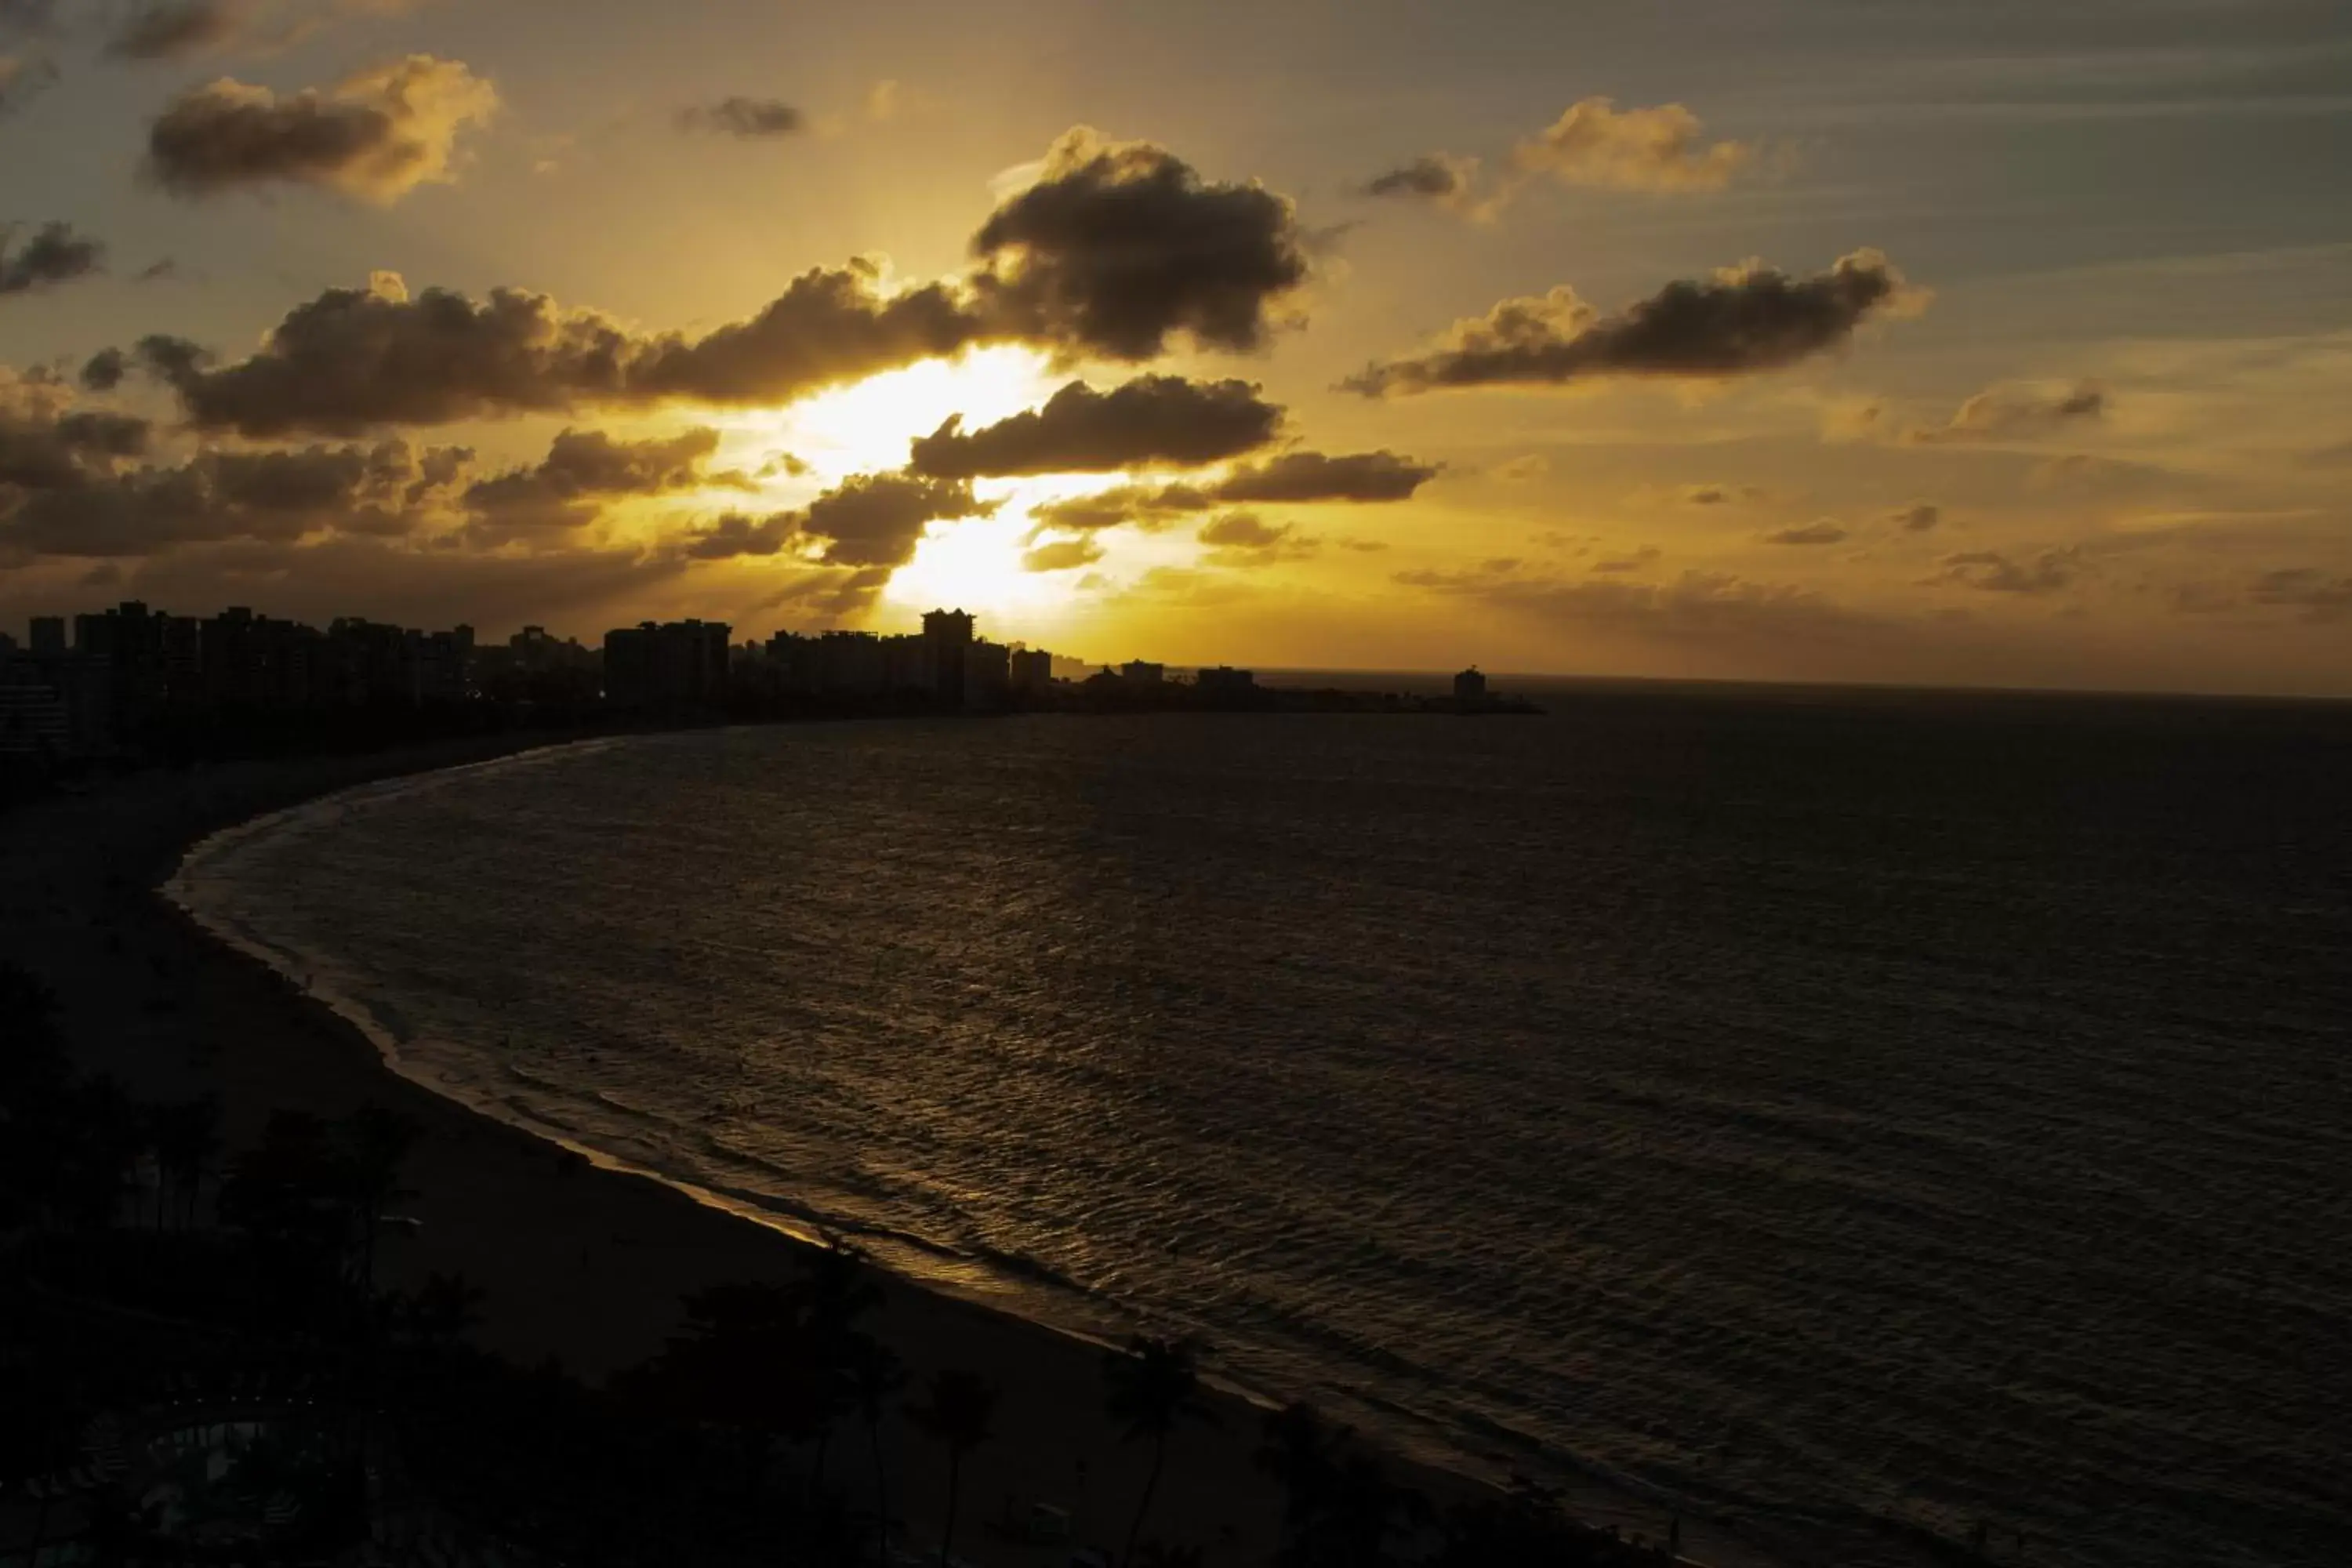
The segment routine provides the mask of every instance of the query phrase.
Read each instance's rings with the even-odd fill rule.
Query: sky
[[[985,634],[1091,660],[2175,690],[2352,696],[2352,15],[2338,0],[1250,0],[1140,7],[1085,0],[0,0],[0,627],[130,598],[194,615],[237,604],[314,622],[346,614],[500,637],[527,622],[587,639],[643,618],[720,617],[742,638],[833,626],[904,630],[934,604],[974,610]]]

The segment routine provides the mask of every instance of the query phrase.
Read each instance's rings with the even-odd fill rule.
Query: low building
[[[1053,654],[1044,649],[1014,648],[1009,653],[1008,678],[1010,690],[1016,696],[1026,697],[1039,695],[1048,690],[1053,683]]]
[[[1212,668],[1200,668],[1196,676],[1196,688],[1204,698],[1216,700],[1244,700],[1256,692],[1254,671],[1222,666]]]
[[[1163,683],[1165,677],[1165,666],[1156,662],[1134,660],[1121,666],[1118,672],[1120,678],[1130,686],[1156,686]]]

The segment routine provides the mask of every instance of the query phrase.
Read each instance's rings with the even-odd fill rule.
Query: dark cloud
[[[740,513],[727,513],[708,527],[688,534],[677,547],[687,557],[700,560],[722,560],[746,556],[766,557],[779,554],[801,538],[801,513],[778,512],[761,519]]]
[[[46,56],[26,57],[0,54],[0,119],[5,119],[56,82],[58,72],[54,62]]]
[[[14,246],[16,226],[0,226],[0,296],[28,292],[97,273],[103,268],[104,245],[76,233],[68,223],[55,221],[41,225],[25,243]]]
[[[1202,384],[1173,375],[1148,375],[1104,393],[1075,381],[1055,393],[1044,406],[967,433],[956,417],[913,443],[910,468],[919,473],[954,479],[1069,472],[1108,472],[1150,466],[1200,467],[1263,447],[1276,437],[1284,416],[1280,406],[1265,402],[1255,385],[1237,380]]]
[[[119,591],[188,613],[205,613],[235,603],[265,605],[273,613],[322,626],[336,616],[358,614],[400,625],[440,626],[464,622],[495,635],[531,621],[595,640],[606,626],[633,623],[656,605],[687,567],[681,559],[630,547],[593,548],[572,542],[530,553],[488,553],[428,541],[402,540],[339,531],[293,542],[248,538],[187,545],[164,555],[131,562]]]
[[[1311,451],[1286,453],[1262,463],[1240,468],[1215,487],[1214,497],[1220,501],[1256,503],[1306,503],[1328,501],[1367,503],[1396,502],[1410,500],[1423,485],[1436,477],[1439,469],[1384,449],[1335,457]]]
[[[2083,551],[2078,547],[2043,550],[2029,561],[2020,561],[2001,552],[1990,551],[1955,552],[1940,558],[1941,571],[1933,582],[1960,585],[1983,591],[2033,595],[2054,594],[2074,585],[2086,570]]]
[[[1603,317],[1564,285],[1543,298],[1506,300],[1482,317],[1459,322],[1425,354],[1371,366],[1341,386],[1371,397],[1489,385],[1550,385],[1604,376],[1724,377],[1779,369],[1841,345],[1872,312],[1916,301],[1918,297],[1881,253],[1865,249],[1842,258],[1829,271],[1798,279],[1756,264],[1720,271],[1706,281],[1680,280],[1615,315]]]
[[[78,482],[31,491],[11,509],[0,511],[0,543],[39,555],[106,558],[152,555],[191,543],[242,539],[285,542],[338,531],[383,536],[409,532],[424,521],[406,499],[421,470],[404,443],[327,447],[255,452],[207,451],[179,466],[87,473]],[[145,437],[121,426],[98,426],[127,452]]]
[[[71,409],[64,405],[62,390],[53,384],[0,380],[0,513],[19,500],[7,492],[68,489],[101,482],[110,478],[120,461],[142,456],[152,430],[146,420],[121,414]]]
[[[1102,547],[1093,538],[1081,538],[1048,542],[1033,547],[1023,555],[1023,570],[1033,573],[1047,573],[1077,569],[1101,560]]]
[[[114,390],[127,375],[130,363],[127,355],[120,349],[107,348],[90,356],[81,368],[79,377],[81,385],[89,391],[102,393]]]
[[[1198,542],[1212,548],[1203,560],[1212,566],[1255,567],[1307,557],[1319,549],[1320,540],[1298,534],[1295,524],[1269,524],[1249,510],[1234,510],[1213,519],[1198,531]]]
[[[0,41],[45,37],[54,30],[56,15],[60,7],[60,0],[0,0]]]
[[[717,404],[783,402],[821,387],[848,383],[885,369],[955,353],[984,339],[983,324],[952,289],[938,283],[894,295],[882,294],[877,271],[865,263],[836,269],[813,269],[796,278],[784,293],[748,321],[722,326],[698,341],[667,335],[635,346],[626,364],[625,394],[635,400],[676,397]]]
[[[2330,623],[2352,618],[2352,575],[2332,574],[2315,567],[2273,569],[2259,575],[2249,589],[2249,597],[2257,604],[2292,608],[2299,612],[2303,619],[2315,623]]]
[[[1178,334],[1205,347],[1241,351],[1257,348],[1269,333],[1268,309],[1304,286],[1310,268],[1291,203],[1256,184],[1209,184],[1177,156],[1150,142],[1109,142],[1087,127],[1067,132],[1050,150],[1037,182],[1002,204],[973,237],[971,250],[983,265],[977,285],[1011,335],[1057,344],[1068,352],[1130,362],[1157,357]]]
[[[1591,573],[1598,574],[1618,574],[1642,572],[1663,557],[1663,552],[1656,546],[1642,546],[1629,555],[1595,560],[1588,568]]]
[[[1933,530],[1940,525],[1942,519],[1940,509],[1936,505],[1926,503],[1916,503],[1907,507],[1901,508],[1889,514],[1889,521],[1907,531],[1922,532]]]
[[[2110,405],[2106,393],[2096,383],[2081,382],[2069,388],[2008,386],[1990,389],[1966,399],[1946,426],[1908,431],[1904,439],[1914,444],[1957,444],[2028,440],[2065,433],[2077,426],[2103,419]]]
[[[290,311],[247,360],[213,369],[184,339],[151,339],[140,345],[142,357],[178,390],[192,424],[263,438],[299,430],[347,436],[384,425],[427,425],[522,412],[562,412],[588,405],[645,405],[673,398],[723,405],[778,403],[923,358],[950,354],[977,340],[981,324],[940,285],[885,296],[872,268],[859,266],[804,273],[755,318],[720,327],[702,338],[639,335],[595,311],[565,309],[545,296],[515,289],[494,290],[484,303],[439,289],[413,297],[388,275],[368,289],[333,289]]]
[[[682,130],[730,135],[740,139],[766,139],[797,133],[805,128],[805,118],[799,110],[781,100],[735,95],[706,106],[692,107],[680,111],[677,120]]]
[[[826,542],[821,557],[825,563],[858,566],[898,566],[910,560],[928,523],[985,515],[994,508],[976,500],[968,480],[936,479],[908,472],[856,476],[814,500],[800,517],[800,531]]]
[[[204,196],[245,187],[288,183],[331,188],[373,202],[391,202],[425,183],[448,179],[457,139],[463,129],[488,118],[499,103],[494,89],[460,62],[419,54],[357,74],[326,91],[309,89],[281,98],[268,89],[224,79],[190,90],[170,103],[150,127],[144,173],[163,188],[185,196]]]
[[[1802,525],[1787,527],[1763,535],[1763,542],[1773,544],[1800,546],[1833,544],[1843,542],[1849,537],[1848,531],[1832,521],[1824,519]]]
[[[147,61],[176,58],[211,49],[236,37],[243,24],[247,7],[237,0],[149,0],[125,12],[107,41],[105,52],[121,58]]]
[[[707,475],[705,466],[719,442],[717,431],[698,427],[668,438],[625,442],[600,430],[564,430],[552,440],[546,458],[532,468],[510,471],[474,483],[464,492],[464,505],[478,516],[477,538],[507,537],[520,530],[579,527],[595,520],[603,501],[626,496],[659,495],[721,482],[743,483],[739,476]]]
[[[1497,612],[1538,623],[1621,634],[1664,643],[1787,653],[1793,643],[1843,645],[1880,626],[1811,590],[1692,570],[1667,583],[1634,582],[1622,577],[1568,578],[1534,569],[1517,560],[1498,560],[1464,570],[1413,570],[1395,574],[1398,584],[1475,602]]]
[[[1368,181],[1362,188],[1363,194],[1373,197],[1398,196],[1440,199],[1459,195],[1467,188],[1468,177],[1462,161],[1442,155],[1424,155]]]
[[[1161,530],[1186,517],[1213,509],[1217,500],[1208,490],[1191,485],[1180,484],[1165,486],[1124,485],[1091,495],[1055,502],[1038,508],[1034,514],[1040,528],[1087,531],[1130,524],[1147,531]]]

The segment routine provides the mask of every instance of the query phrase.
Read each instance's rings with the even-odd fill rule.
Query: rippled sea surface
[[[381,1031],[449,1092],[673,1175],[850,1231],[890,1261],[1076,1330],[1196,1332],[1232,1377],[1487,1468],[1595,1469],[1826,1563],[1899,1563],[1983,1520],[2040,1563],[2270,1565],[2352,1563],[2352,721],[2343,710],[2068,700],[1589,690],[1555,694],[1546,719],[1192,716],[875,723],[695,732],[590,744],[341,796],[210,846],[190,866],[190,897]]]

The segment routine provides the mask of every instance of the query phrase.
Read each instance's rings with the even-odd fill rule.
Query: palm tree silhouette
[[[1213,1425],[1215,1418],[1201,1400],[1196,1351],[1189,1340],[1171,1341],[1136,1335],[1123,1352],[1112,1352],[1106,1361],[1106,1375],[1109,1387],[1107,1407],[1129,1440],[1149,1436],[1153,1445],[1152,1464],[1120,1559],[1123,1565],[1133,1562],[1136,1545],[1162,1471],[1169,1437],[1181,1420],[1190,1417]]]
[[[928,1386],[926,1404],[908,1406],[907,1413],[918,1426],[948,1447],[950,1464],[948,1504],[939,1559],[943,1568],[949,1563],[959,1501],[962,1456],[988,1440],[999,1391],[976,1373],[960,1369],[947,1369],[936,1373]]]
[[[904,1373],[898,1359],[888,1350],[866,1335],[854,1336],[849,1352],[849,1377],[854,1396],[866,1422],[875,1474],[877,1530],[878,1548],[877,1562],[888,1563],[889,1510],[887,1475],[879,1436],[879,1425],[887,1402],[904,1384]]]

